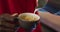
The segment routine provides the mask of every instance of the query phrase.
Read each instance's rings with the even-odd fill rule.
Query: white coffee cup
[[[20,25],[20,26],[27,29],[31,28],[32,26],[40,20],[40,16],[36,15],[38,14],[30,13],[21,13],[21,15],[20,13],[18,17]],[[25,19],[20,18],[23,16],[23,18],[27,16],[28,19],[27,20]],[[31,20],[29,20],[29,18],[31,15]],[[34,19],[35,17],[35,21]]]

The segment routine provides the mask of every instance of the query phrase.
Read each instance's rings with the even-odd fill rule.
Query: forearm
[[[50,22],[52,23],[60,26],[60,16],[57,16],[47,12],[42,12],[44,13],[40,13],[38,14],[42,17],[41,18],[45,19]]]

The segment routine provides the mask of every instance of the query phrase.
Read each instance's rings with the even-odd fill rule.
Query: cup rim
[[[37,17],[37,19],[33,21],[38,21],[40,18],[41,17],[36,14],[32,13],[22,13],[18,15],[18,19],[23,21],[27,21],[20,18],[21,15],[29,14],[27,15],[33,15]],[[31,21],[32,21],[32,20],[31,19]],[[29,20],[29,22],[30,22],[30,21]]]

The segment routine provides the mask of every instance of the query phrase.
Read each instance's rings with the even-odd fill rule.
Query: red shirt
[[[35,9],[36,5],[36,0],[0,0],[0,14],[5,13],[11,13],[9,14],[17,13],[21,13],[28,12],[32,12],[33,13]]]

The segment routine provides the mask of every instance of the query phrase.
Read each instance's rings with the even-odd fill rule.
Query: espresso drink
[[[31,13],[23,13],[21,14],[20,14],[18,18],[23,21],[35,21],[39,20],[40,17],[38,15]]]
[[[28,29],[32,27],[35,23],[37,23],[40,18],[38,15],[31,13],[23,13],[18,16],[19,22],[21,27]]]

